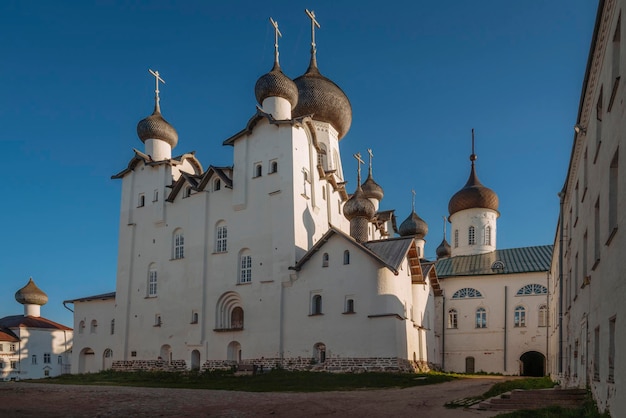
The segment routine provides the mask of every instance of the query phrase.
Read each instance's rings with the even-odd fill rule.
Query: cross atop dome
[[[320,24],[319,23],[316,19],[315,13],[314,11],[310,11],[306,8],[305,11],[308,16],[311,20],[311,52],[313,56],[314,56],[316,52],[315,33],[315,27],[320,28]]]

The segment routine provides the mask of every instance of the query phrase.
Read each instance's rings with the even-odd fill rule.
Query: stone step
[[[477,409],[504,410],[537,409],[552,406],[560,406],[566,408],[575,408],[581,406],[586,396],[586,390],[582,389],[555,389],[521,390],[517,389],[503,394],[499,397],[495,397],[480,403]]]

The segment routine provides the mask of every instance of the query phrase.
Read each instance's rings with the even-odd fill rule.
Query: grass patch
[[[122,372],[104,371],[97,373],[67,375],[32,381],[39,383],[50,383],[61,384],[127,386],[227,390],[258,392],[312,392],[367,389],[402,388],[440,383],[456,379],[451,375],[440,373],[412,374],[406,373],[378,373],[370,372],[353,374],[297,371],[273,370],[265,374],[236,376],[230,372],[207,372],[203,373],[189,372],[182,373],[168,372]]]
[[[610,418],[609,413],[600,414],[597,409],[597,405],[593,400],[589,393],[582,407],[573,409],[564,408],[556,406],[535,410],[522,410],[496,415],[500,418]]]
[[[517,389],[529,390],[532,389],[542,389],[551,388],[557,385],[547,375],[546,377],[536,378],[529,378],[512,380],[496,383],[486,392],[482,395],[484,399],[490,398],[501,394],[507,392]]]

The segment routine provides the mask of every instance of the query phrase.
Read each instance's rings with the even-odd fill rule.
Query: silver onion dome
[[[26,286],[18,290],[15,294],[15,298],[18,303],[23,304],[45,305],[48,301],[48,296],[40,289],[35,285],[35,284],[31,277]]]
[[[373,198],[379,201],[381,201],[384,195],[383,188],[374,181],[370,170],[370,172],[366,180],[362,185],[362,189],[366,198]]]
[[[440,245],[437,247],[436,252],[437,259],[450,257],[451,255],[451,247],[450,245],[445,238],[444,238]]]
[[[292,110],[295,108],[298,102],[298,89],[293,80],[292,80],[283,73],[278,62],[276,60],[271,71],[265,74],[258,79],[255,85],[255,97],[260,106],[267,97],[281,97],[289,101]]]
[[[137,132],[139,139],[143,142],[149,139],[156,139],[164,141],[170,145],[173,149],[177,145],[178,139],[178,135],[174,127],[167,122],[163,117],[160,111],[160,107],[157,99],[153,113],[139,122],[137,126]]]
[[[399,230],[399,234],[404,237],[412,236],[423,239],[428,232],[428,226],[426,222],[415,213],[413,210],[410,215],[404,220],[400,226]]]
[[[351,220],[357,217],[362,217],[368,220],[372,219],[376,212],[376,210],[372,202],[367,198],[366,198],[364,193],[360,186],[358,186],[355,192],[344,205],[343,213],[347,220]]]

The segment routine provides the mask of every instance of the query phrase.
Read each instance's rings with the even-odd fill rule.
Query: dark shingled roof
[[[547,271],[550,269],[553,245],[545,245],[529,247],[517,248],[498,250],[485,254],[462,256],[457,256],[438,260],[436,264],[437,274],[439,278],[458,276],[491,275],[496,274],[510,274]],[[505,267],[499,269],[491,267],[495,261],[501,261]]]
[[[20,315],[15,315],[9,316],[0,319],[0,328],[15,328],[20,327],[35,328],[48,329],[71,330],[73,329],[63,325],[42,317],[36,317]]]

